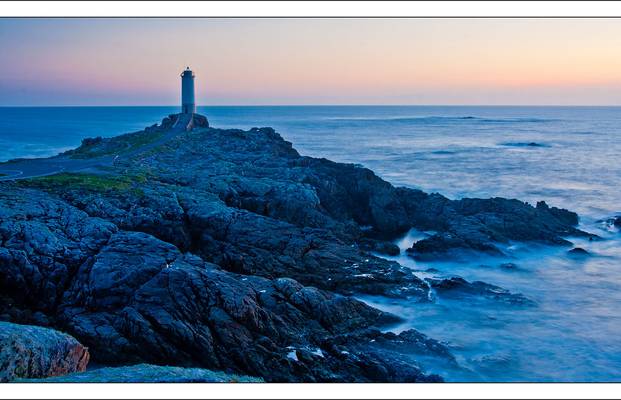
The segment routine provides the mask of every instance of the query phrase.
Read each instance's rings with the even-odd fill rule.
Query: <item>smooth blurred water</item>
[[[272,126],[302,154],[362,164],[392,183],[439,192],[451,198],[503,196],[568,208],[581,214],[581,227],[605,238],[601,242],[574,241],[594,254],[580,260],[567,255],[566,249],[517,244],[507,250],[513,258],[502,259],[476,258],[464,262],[418,263],[402,254],[394,259],[420,272],[431,267],[439,270],[431,275],[442,276],[458,275],[470,280],[481,280],[518,292],[537,302],[537,307],[523,308],[475,299],[457,300],[440,297],[428,305],[366,297],[367,302],[407,318],[405,323],[395,329],[415,328],[449,344],[459,360],[460,369],[437,371],[449,380],[500,381],[621,381],[621,233],[598,221],[621,213],[621,162],[617,161],[621,150],[621,107],[494,107],[344,106],[346,107],[199,107],[198,112],[207,116],[214,127],[233,128]],[[47,156],[78,145],[83,137],[106,136],[137,130],[160,121],[163,116],[177,111],[176,107],[86,107],[82,108],[0,108],[0,160],[18,157]],[[418,233],[402,241],[402,248],[409,247]],[[515,262],[517,269],[500,268],[503,262]],[[434,371],[434,363],[425,366]]]

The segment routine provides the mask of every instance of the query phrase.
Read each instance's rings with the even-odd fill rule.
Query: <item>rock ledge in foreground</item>
[[[48,328],[0,322],[0,382],[6,382],[21,378],[41,378],[57,376],[84,371],[89,360],[89,353],[86,347],[82,346],[76,339],[68,335]]]
[[[43,379],[29,379],[19,380],[22,382],[46,382],[69,383],[195,383],[199,382],[208,383],[258,383],[263,382],[263,379],[246,376],[241,376],[228,374],[221,372],[198,368],[189,368],[166,366],[161,366],[146,364],[138,364],[138,365],[119,367],[106,367],[79,373],[75,373],[63,376]]]

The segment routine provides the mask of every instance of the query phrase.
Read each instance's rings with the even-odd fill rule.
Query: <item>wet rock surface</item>
[[[442,296],[447,297],[461,298],[466,297],[478,297],[492,300],[514,305],[532,306],[536,305],[533,301],[518,293],[513,293],[500,287],[480,281],[469,282],[462,278],[458,277],[453,277],[445,279],[437,279],[427,278],[426,280],[435,291]]]
[[[6,322],[0,322],[0,382],[7,382],[22,378],[41,378],[57,376],[84,371],[89,360],[89,351],[71,336],[48,328],[15,324]]]
[[[380,241],[366,238],[359,241],[359,245],[361,249],[368,251],[377,253],[381,255],[396,256],[400,254],[400,248],[395,244],[391,242],[385,241]]]
[[[425,205],[424,209],[430,208],[432,212],[423,212],[421,229],[439,232],[429,237],[415,242],[407,252],[415,258],[425,260],[455,257],[465,253],[486,253],[492,255],[502,255],[503,252],[499,244],[506,244],[512,241],[535,242],[553,245],[572,245],[563,236],[597,237],[574,228],[578,223],[578,215],[566,210],[548,206],[545,202],[540,202],[534,207],[520,201],[500,198],[484,199],[465,199],[454,201],[437,199],[438,194],[426,196],[435,201]]]
[[[134,147],[144,139],[145,131],[123,137],[134,146],[130,156],[120,157],[113,166],[92,174],[65,174],[1,184],[0,211],[0,319],[49,326],[71,333],[89,348],[94,360],[112,365],[144,363],[206,368],[234,374],[257,376],[272,382],[307,381],[438,381],[440,377],[426,373],[416,362],[416,353],[451,360],[450,352],[442,345],[412,330],[395,335],[375,329],[398,321],[398,317],[378,310],[348,296],[356,294],[378,295],[418,302],[430,301],[429,290],[493,298],[520,303],[519,296],[489,284],[452,279],[425,282],[407,268],[370,253],[397,255],[399,249],[389,241],[412,228],[437,232],[415,243],[409,253],[420,258],[441,258],[463,250],[501,254],[501,245],[513,240],[568,245],[564,235],[589,236],[576,228],[577,214],[539,203],[534,207],[520,201],[495,198],[453,200],[409,188],[395,188],[364,167],[301,156],[270,127],[245,131],[207,128],[200,120],[192,132],[183,132],[162,143],[147,140],[144,152]],[[152,134],[167,128],[165,120]]]
[[[577,258],[587,257],[591,255],[588,251],[580,247],[576,247],[568,251],[568,254],[573,257],[579,257]]]

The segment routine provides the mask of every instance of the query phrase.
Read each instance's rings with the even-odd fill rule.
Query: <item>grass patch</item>
[[[136,177],[132,176],[102,175],[81,173],[62,173],[59,174],[22,180],[18,181],[20,185],[33,188],[57,190],[61,189],[65,190],[69,189],[73,189],[98,192],[106,192],[110,191],[125,192],[143,196],[143,190],[135,186],[136,183],[146,183],[146,177],[140,176]]]
[[[160,131],[142,131],[109,138],[88,138],[83,140],[81,146],[73,150],[70,150],[64,153],[72,158],[79,159],[84,159],[117,154],[122,154],[133,151],[143,146],[151,143],[161,138],[164,133]]]

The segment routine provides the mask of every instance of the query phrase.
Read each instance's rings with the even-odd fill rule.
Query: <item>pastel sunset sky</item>
[[[179,102],[180,72],[188,64],[196,74],[197,103],[202,105],[349,104],[621,105],[621,19],[0,19],[0,105],[175,105]]]

